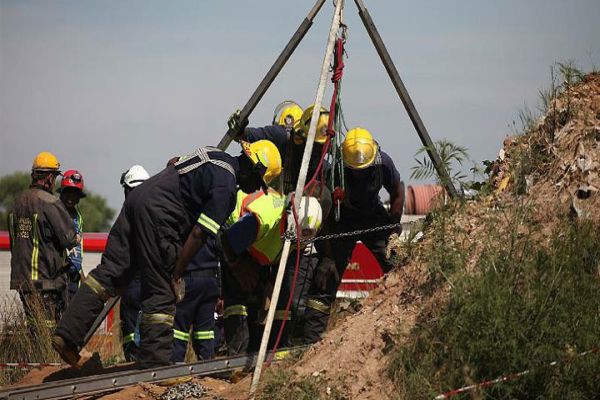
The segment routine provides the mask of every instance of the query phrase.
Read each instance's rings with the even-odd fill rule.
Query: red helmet
[[[83,192],[84,186],[84,182],[82,174],[76,170],[69,170],[64,173],[61,183],[61,190],[65,188],[71,187],[76,188]]]

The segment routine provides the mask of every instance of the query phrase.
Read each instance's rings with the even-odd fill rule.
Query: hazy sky
[[[227,116],[237,108],[241,108],[313,4],[313,0],[289,2],[259,0],[203,1],[110,1],[0,0],[0,175],[29,168],[34,155],[41,150],[56,152],[64,169],[77,168],[84,174],[89,189],[107,196],[112,207],[120,208],[123,194],[118,182],[121,172],[136,162],[145,166],[151,174],[159,171],[171,156],[186,153],[201,145],[216,144],[226,129]],[[469,148],[472,158],[481,160],[495,157],[519,110],[525,104],[536,107],[538,89],[548,86],[550,66],[556,61],[574,60],[585,69],[600,65],[600,0],[516,0],[490,1],[472,0],[436,1],[366,0],[365,2],[433,139],[446,138]],[[420,142],[358,17],[354,3],[348,0],[344,19],[350,29],[343,89],[343,105],[348,124],[367,127],[396,162],[401,174],[407,178]],[[293,99],[305,106],[314,100],[333,7],[328,0],[310,31],[249,120],[254,127],[270,123],[274,107],[283,99]],[[239,152],[236,144],[229,151]]]

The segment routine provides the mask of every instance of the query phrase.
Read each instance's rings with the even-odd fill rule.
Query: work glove
[[[227,122],[229,130],[233,133],[233,137],[236,141],[240,139],[244,136],[244,130],[246,126],[247,126],[249,122],[247,118],[241,121],[241,112],[238,108],[233,114],[231,114]]]
[[[185,296],[185,282],[182,278],[174,279],[174,277],[171,281],[171,287],[175,296],[175,299],[176,303],[180,303],[183,299]]]
[[[330,285],[330,283],[334,283],[337,285],[340,279],[335,263],[331,258],[324,257],[319,263],[316,269],[315,274],[314,282],[316,287],[321,293],[325,293]]]

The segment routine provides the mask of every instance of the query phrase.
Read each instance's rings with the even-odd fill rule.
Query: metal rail
[[[19,387],[0,391],[0,399],[7,400],[40,400],[69,398],[86,394],[96,393],[121,389],[142,382],[154,382],[186,376],[207,376],[230,371],[240,368],[251,368],[255,366],[256,360],[256,354],[225,358],[199,362],[141,370],[125,371],[45,383],[26,387]],[[306,349],[306,345],[281,350],[277,352],[277,360],[281,360],[291,352]]]

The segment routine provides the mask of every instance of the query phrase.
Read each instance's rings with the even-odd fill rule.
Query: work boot
[[[79,353],[75,347],[69,344],[60,336],[54,335],[52,339],[52,346],[58,353],[63,360],[76,369],[80,369],[93,355],[84,349]]]

